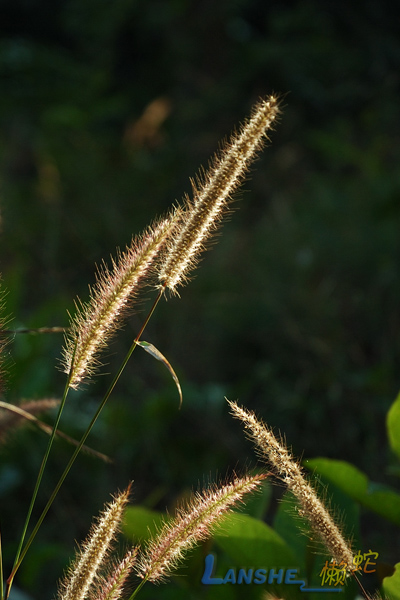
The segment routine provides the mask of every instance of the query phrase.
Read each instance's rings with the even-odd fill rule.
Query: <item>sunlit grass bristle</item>
[[[175,236],[169,239],[168,248],[164,262],[159,266],[159,284],[175,292],[178,286],[187,283],[188,273],[195,268],[203,251],[204,251],[224,216],[229,212],[233,194],[238,188],[248,172],[251,163],[267,138],[267,131],[272,128],[279,114],[279,101],[275,96],[271,96],[261,101],[254,107],[252,115],[220,150],[211,161],[207,170],[201,169],[196,177],[191,179],[192,198],[186,195],[183,202],[183,210],[179,227]]]
[[[321,500],[303,473],[301,466],[292,456],[282,438],[278,439],[271,430],[250,411],[240,407],[235,402],[227,401],[234,416],[242,421],[247,435],[256,446],[257,453],[273,470],[278,479],[283,482],[295,497],[298,503],[299,515],[308,521],[314,534],[318,537],[330,556],[339,563],[346,564],[349,572],[353,565],[353,554],[350,542],[346,540],[331,513]]]

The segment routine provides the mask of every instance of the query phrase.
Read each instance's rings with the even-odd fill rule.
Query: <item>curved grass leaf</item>
[[[163,363],[170,373],[177,387],[180,399],[180,403],[179,408],[181,408],[182,402],[182,393],[180,384],[177,376],[174,370],[169,362],[161,352],[152,344],[145,341],[138,340],[136,345],[138,345],[155,358]]]

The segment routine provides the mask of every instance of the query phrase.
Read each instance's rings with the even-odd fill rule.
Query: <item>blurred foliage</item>
[[[1,210],[0,263],[11,327],[65,326],[76,295],[87,299],[87,284],[94,282],[94,267],[191,188],[188,180],[216,149],[219,141],[247,114],[256,98],[274,91],[285,95],[282,120],[255,168],[217,245],[207,254],[189,287],[157,309],[145,337],[167,356],[181,381],[184,398],[180,412],[173,383],[162,366],[137,351],[90,439],[90,444],[115,459],[110,467],[84,455],[69,476],[36,547],[27,558],[19,584],[33,597],[50,598],[62,564],[112,491],[135,479],[134,502],[163,510],[203,478],[247,462],[249,450],[238,427],[228,415],[224,395],[249,406],[286,434],[296,453],[348,461],[375,481],[394,486],[393,455],[386,450],[385,415],[400,386],[400,277],[400,144],[399,107],[400,39],[394,1],[240,0],[52,0],[0,0],[0,206]],[[0,496],[6,560],[11,560],[46,441],[45,434],[30,430],[17,433],[2,453]],[[65,379],[56,369],[63,336],[16,336],[9,347],[7,401],[61,395]],[[82,392],[71,395],[62,425],[67,434],[80,436],[110,381],[106,374]],[[383,561],[396,563],[398,542],[392,529],[367,517],[361,520],[363,544],[379,546]],[[110,349],[105,371],[112,374],[143,320],[144,303]],[[60,441],[52,458],[39,503],[46,499],[71,450]],[[60,550],[53,563],[47,560],[57,544]]]

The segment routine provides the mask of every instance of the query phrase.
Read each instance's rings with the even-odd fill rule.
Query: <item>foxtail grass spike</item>
[[[227,400],[233,415],[243,422],[247,435],[255,444],[259,455],[272,467],[277,477],[284,483],[297,499],[300,508],[299,513],[308,520],[313,530],[328,552],[331,557],[339,563],[345,564],[350,572],[354,566],[353,561],[353,553],[349,543],[345,539],[331,514],[318,497],[315,491],[306,479],[300,466],[293,458],[282,440],[278,440],[270,429],[251,412],[240,407],[235,403]]]
[[[126,490],[115,497],[113,502],[109,503],[104,511],[100,516],[96,524],[94,524],[88,537],[79,551],[75,560],[70,567],[61,584],[57,600],[85,600],[88,592],[91,586],[99,575],[99,571],[103,566],[119,528],[123,516],[123,512],[129,497],[130,489],[130,485]]]
[[[125,586],[131,572],[136,559],[137,552],[137,548],[128,551],[123,559],[112,567],[108,569],[110,573],[89,593],[88,600],[119,600],[123,598],[124,591]]]
[[[195,267],[202,251],[223,217],[228,211],[232,195],[243,181],[251,163],[260,149],[268,131],[274,124],[279,113],[279,102],[275,96],[271,96],[256,105],[250,118],[212,160],[208,171],[202,171],[192,182],[193,200],[186,196],[184,200],[184,210],[179,227],[174,238],[169,240],[169,248],[164,262],[159,265],[159,284],[176,292],[177,286],[185,283],[189,272]]]
[[[86,303],[79,302],[76,304],[77,312],[65,337],[65,346],[63,351],[62,368],[69,376],[69,387],[78,388],[80,384],[91,376],[99,365],[98,354],[107,344],[111,336],[121,325],[122,317],[131,306],[135,297],[150,275],[155,261],[166,239],[174,225],[178,213],[149,228],[122,253],[118,253],[117,260],[113,260],[111,269],[104,265],[98,271],[96,284],[90,290],[90,301]]]
[[[168,577],[178,565],[185,552],[191,548],[199,541],[206,539],[220,522],[226,513],[236,504],[240,503],[245,494],[257,489],[265,477],[264,475],[250,477],[236,478],[233,482],[220,487],[212,486],[200,493],[196,493],[188,506],[178,509],[176,518],[171,522],[165,523],[157,536],[150,541],[144,553],[139,557],[135,569],[138,575],[145,581],[159,582]]]

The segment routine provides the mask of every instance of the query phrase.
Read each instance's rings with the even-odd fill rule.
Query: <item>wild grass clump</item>
[[[276,96],[269,96],[256,104],[250,117],[212,159],[207,170],[202,170],[192,181],[192,197],[187,196],[164,217],[156,221],[140,235],[133,238],[131,245],[111,259],[111,268],[104,263],[97,269],[96,282],[89,290],[89,301],[76,300],[76,313],[71,316],[62,354],[62,368],[67,376],[64,391],[58,404],[58,411],[39,471],[11,572],[8,577],[5,590],[0,589],[0,600],[7,600],[15,577],[49,510],[93,427],[116,385],[137,344],[165,363],[177,381],[174,371],[165,358],[156,348],[141,339],[148,322],[166,290],[176,294],[188,279],[224,218],[232,210],[232,197],[246,176],[250,166],[279,117],[281,104]],[[133,600],[146,582],[158,583],[171,576],[188,550],[211,535],[228,513],[243,502],[246,495],[260,488],[267,475],[263,473],[255,475],[247,474],[196,493],[177,509],[175,517],[164,522],[156,535],[142,548],[136,545],[125,549],[123,559],[117,560],[111,553],[129,498],[131,486],[117,495],[98,518],[59,585],[57,600]],[[101,351],[106,348],[128,314],[137,307],[137,303],[144,290],[153,289],[155,298],[142,326],[107,389],[81,439],[74,442],[75,449],[26,541],[35,506],[55,436],[60,434],[59,425],[70,390],[80,388],[98,372],[101,366]],[[263,459],[298,500],[300,510],[324,545],[328,556],[335,561],[351,565],[354,557],[351,546],[282,441],[252,413],[230,402],[233,414],[241,420]],[[12,426],[23,418],[33,420],[35,409],[48,407],[48,400],[39,400],[10,409],[3,401],[0,407],[11,411],[7,417],[0,415],[0,425],[5,422]],[[4,338],[0,335],[0,353],[4,350]],[[132,591],[132,575],[139,579]],[[0,330],[6,331],[0,320]]]

